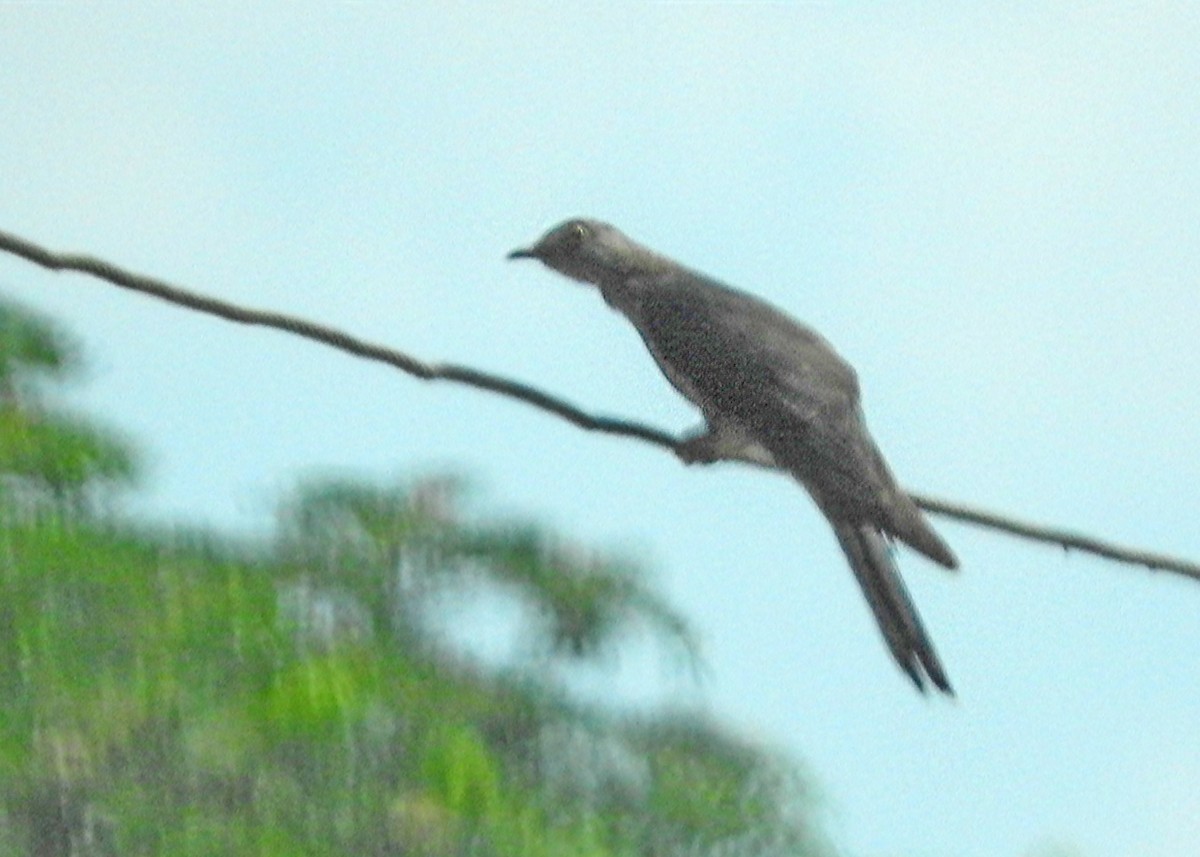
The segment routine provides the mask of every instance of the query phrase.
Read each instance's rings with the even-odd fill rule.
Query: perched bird
[[[631,240],[611,225],[588,219],[574,219],[554,227],[531,247],[512,251],[509,259],[532,258],[570,278],[597,286],[606,302],[630,321],[673,386],[702,411],[707,425],[682,445],[681,456],[689,461],[713,461],[747,450],[797,478],[830,523],[869,604],[893,658],[922,692],[927,680],[950,696],[953,690],[898,571],[889,540],[898,539],[949,570],[958,566],[955,556],[896,481],[865,426],[856,373],[820,335],[764,301],[683,266]]]

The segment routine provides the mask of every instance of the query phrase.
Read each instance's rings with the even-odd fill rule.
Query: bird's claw
[[[676,455],[684,464],[708,464],[716,462],[722,458],[718,443],[712,434],[706,433],[687,437],[678,442],[675,448]]]

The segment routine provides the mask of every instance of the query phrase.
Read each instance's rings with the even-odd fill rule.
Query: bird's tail
[[[924,693],[926,679],[946,694],[953,696],[954,692],[896,566],[888,544],[881,534],[869,525],[833,522],[833,529],[869,604],[892,656],[917,687]]]
[[[890,511],[890,520],[885,527],[891,534],[930,559],[948,569],[952,570],[958,568],[958,560],[948,545],[933,528],[915,502],[898,487],[893,493]]]

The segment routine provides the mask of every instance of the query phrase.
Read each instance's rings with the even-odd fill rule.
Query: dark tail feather
[[[875,617],[892,656],[918,689],[924,692],[926,678],[944,693],[953,696],[954,692],[900,575],[885,539],[871,527],[834,522],[833,528]]]

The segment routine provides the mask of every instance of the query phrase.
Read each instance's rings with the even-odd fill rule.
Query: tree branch
[[[0,230],[0,250],[52,271],[73,271],[88,274],[118,286],[237,323],[273,328],[319,342],[360,357],[384,363],[424,380],[446,380],[507,396],[554,414],[583,429],[638,439],[665,449],[686,460],[682,445],[687,440],[633,421],[589,414],[563,399],[520,382],[452,363],[426,363],[403,353],[306,320],[274,312],[246,308],[184,290],[157,279],[132,273],[101,259],[85,255],[53,252],[15,235]],[[919,494],[911,494],[919,506],[927,512],[1039,542],[1058,545],[1065,550],[1077,550],[1120,562],[1176,573],[1200,581],[1200,564],[1151,552],[1119,546],[1077,533],[1018,521],[1011,518]],[[773,462],[762,452],[750,447],[723,458],[772,470]]]

